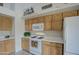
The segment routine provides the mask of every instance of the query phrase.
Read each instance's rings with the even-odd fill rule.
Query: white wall
[[[4,7],[0,7],[0,14],[8,15],[14,17],[15,16],[15,12],[9,9]]]
[[[23,14],[22,8],[23,10],[22,6],[23,8],[23,4],[15,4],[16,6],[15,5],[15,10],[11,10],[10,8],[11,8],[10,4],[5,4],[5,6],[4,7],[0,7],[0,14],[3,15],[8,15],[14,17],[14,25],[13,23],[14,27],[12,33],[14,33],[15,37],[15,50],[17,53],[20,49],[21,51],[21,39],[23,36],[23,34],[25,30],[24,31],[25,26],[24,28],[24,21],[22,16]],[[6,34],[10,34],[8,33],[10,32],[6,33]],[[13,5],[12,4],[12,6],[13,6]],[[2,33],[2,32],[1,31],[1,33]],[[3,34],[4,34],[4,33],[3,32]]]
[[[15,17],[15,45],[16,47],[15,46],[16,50],[17,53],[20,49],[21,51],[21,39],[23,36],[24,30],[25,32],[24,27],[25,29],[24,25],[24,21],[22,17],[23,14],[20,7],[21,5],[20,4],[16,4],[15,11],[16,12]]]
[[[50,14],[48,15],[60,12],[63,12],[69,10],[75,10],[79,9],[78,5],[79,5],[79,4],[74,4],[72,3],[68,4],[60,3],[53,3],[53,6],[50,8],[43,10],[40,8],[44,5],[45,5],[47,4],[43,4],[39,3],[40,4],[34,4],[28,5],[28,7],[25,6],[28,4],[25,4],[24,9],[30,8],[32,5],[34,9],[34,13],[33,13],[29,15],[24,16],[27,18],[32,18],[41,16],[46,15],[47,15]]]

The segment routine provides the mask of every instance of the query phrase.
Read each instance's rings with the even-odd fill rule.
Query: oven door
[[[30,51],[34,54],[41,54],[41,43],[42,45],[41,41],[35,40],[30,40]]]

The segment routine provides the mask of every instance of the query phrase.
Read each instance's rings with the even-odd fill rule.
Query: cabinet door
[[[62,21],[63,17],[62,13],[57,13],[59,14],[54,14],[53,17],[52,21],[60,21],[58,22]]]
[[[29,27],[28,30],[31,31],[32,31],[32,19],[29,19],[28,22],[29,26],[28,24]]]
[[[23,38],[22,41],[22,49],[25,49],[29,51],[29,39]]]
[[[3,18],[4,17],[0,16],[0,31],[2,31],[2,28]]]
[[[5,43],[5,51],[8,53],[12,52],[11,51],[11,44],[10,40],[6,40],[4,41]]]
[[[52,24],[51,20],[52,22],[52,16],[45,16],[45,20],[44,18],[45,22],[45,28],[44,26],[46,32],[47,31],[51,31],[52,30],[52,26],[51,26]]]
[[[53,55],[57,55],[57,52],[56,54],[57,50],[56,46],[51,46],[50,50],[50,54]]]
[[[52,21],[52,30],[55,31],[62,31],[63,21],[62,13],[57,13],[59,14],[54,14],[52,18],[53,18]]]
[[[15,52],[15,46],[14,39],[11,39],[3,41],[5,42],[5,53],[6,51],[8,55],[9,54],[12,52]]]
[[[50,55],[50,45],[43,44],[43,49],[42,52],[43,50],[43,55]]]
[[[62,44],[60,43],[51,43],[51,50],[50,48],[51,53],[49,54],[54,55],[62,55],[63,51],[62,50]]]
[[[38,18],[33,18],[32,20],[32,24],[39,23],[39,22]]]
[[[15,39],[10,39],[11,48],[11,52],[15,52]]]
[[[79,9],[77,12],[78,14],[77,15],[79,16]]]
[[[6,17],[6,15],[3,19],[3,24],[4,30],[9,31],[13,30],[12,29],[12,18],[10,17]]]
[[[4,41],[0,41],[0,54],[3,54],[5,51]]]
[[[29,29],[29,22],[28,21],[30,20],[25,20],[25,30],[28,31]]]
[[[43,41],[42,44],[43,42],[42,53],[44,55],[50,55],[50,43],[47,41]]]
[[[77,16],[77,11],[76,10],[74,11],[68,11],[63,13],[63,18],[66,17]]]
[[[62,31],[63,26],[62,21],[57,21],[59,22],[54,21],[53,23],[52,21],[52,30],[55,31]]]
[[[45,21],[44,16],[39,17],[36,19],[38,19],[38,23],[44,23],[44,19]]]

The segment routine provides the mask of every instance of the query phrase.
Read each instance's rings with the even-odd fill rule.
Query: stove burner
[[[38,36],[32,36],[34,37],[30,37],[32,38],[36,38]]]

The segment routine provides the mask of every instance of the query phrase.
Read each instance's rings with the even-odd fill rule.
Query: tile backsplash
[[[13,35],[11,31],[0,31],[0,37],[5,37],[6,35],[10,35],[12,38]]]
[[[63,32],[61,31],[44,31],[40,32],[41,33],[44,33],[46,37],[63,37]],[[39,33],[39,32],[30,32],[33,33]]]

